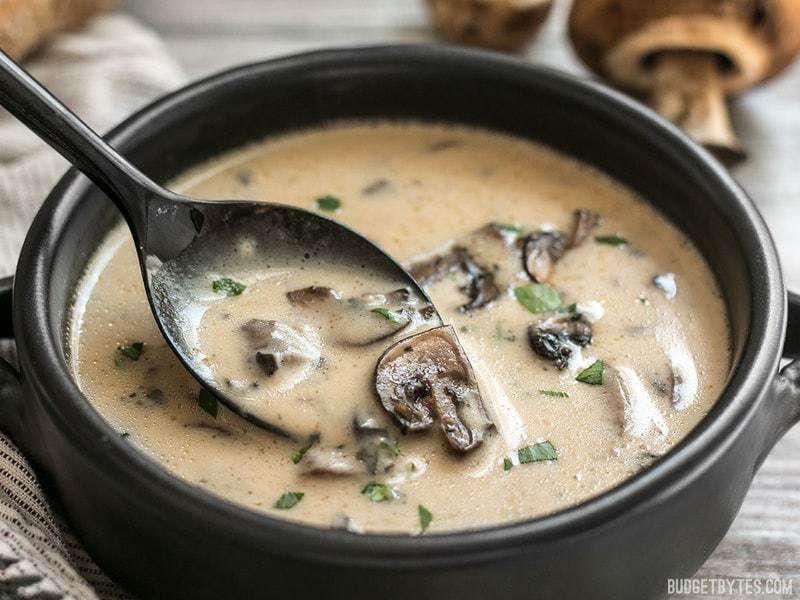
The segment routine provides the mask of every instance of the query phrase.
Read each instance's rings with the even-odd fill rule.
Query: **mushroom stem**
[[[718,57],[707,52],[666,51],[657,55],[653,70],[656,85],[650,100],[652,107],[679,126],[726,164],[731,165],[747,157],[732,126],[726,102]]]

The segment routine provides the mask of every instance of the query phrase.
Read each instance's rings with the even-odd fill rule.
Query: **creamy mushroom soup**
[[[595,170],[528,141],[476,129],[408,123],[350,124],[274,137],[202,165],[173,182],[173,189],[194,197],[265,199],[320,211],[358,230],[404,262],[430,295],[445,324],[440,326],[423,298],[354,270],[269,268],[208,274],[208,304],[200,321],[197,350],[212,372],[257,413],[286,431],[288,438],[260,429],[218,403],[181,366],[160,335],[147,304],[130,236],[123,226],[112,232],[92,262],[76,298],[71,336],[72,363],[81,390],[121,436],[181,478],[232,501],[283,518],[356,532],[419,532],[475,528],[543,515],[576,504],[611,488],[646,467],[683,438],[709,411],[724,387],[731,363],[725,307],[709,267],[684,235],[630,191]]]

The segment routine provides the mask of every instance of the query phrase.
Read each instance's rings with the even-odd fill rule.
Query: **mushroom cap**
[[[652,57],[664,51],[702,51],[716,54],[725,68],[720,71],[725,94],[745,90],[775,75],[788,66],[800,50],[800,0],[574,0],[569,20],[569,33],[577,54],[590,69],[621,86],[640,91],[648,91],[656,85],[650,67]]]
[[[517,51],[526,45],[537,31],[550,12],[554,0],[427,0],[433,21],[441,34],[454,43],[506,51]]]

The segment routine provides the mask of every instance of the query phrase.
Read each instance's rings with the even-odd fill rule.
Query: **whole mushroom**
[[[450,41],[459,44],[513,52],[521,49],[530,42],[550,12],[554,0],[427,0],[433,21],[441,34]]]
[[[569,20],[569,34],[578,55],[591,69],[618,86],[646,96],[650,105],[682,128],[726,163],[731,164],[744,158],[745,154],[731,124],[726,101],[727,97],[742,92],[779,73],[794,59],[800,49],[800,0],[574,0]]]

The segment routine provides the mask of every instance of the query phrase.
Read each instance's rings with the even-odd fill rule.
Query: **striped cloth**
[[[130,17],[122,15],[99,16],[80,32],[62,34],[24,67],[98,131],[104,132],[151,99],[180,84],[184,78],[158,38]],[[0,431],[0,598],[116,600],[129,597],[101,572],[64,524],[55,505],[49,502],[29,464],[10,440]],[[64,160],[0,108],[0,277],[12,274],[27,229],[41,203],[68,166]],[[15,358],[12,341],[0,341],[0,356],[13,363]]]

